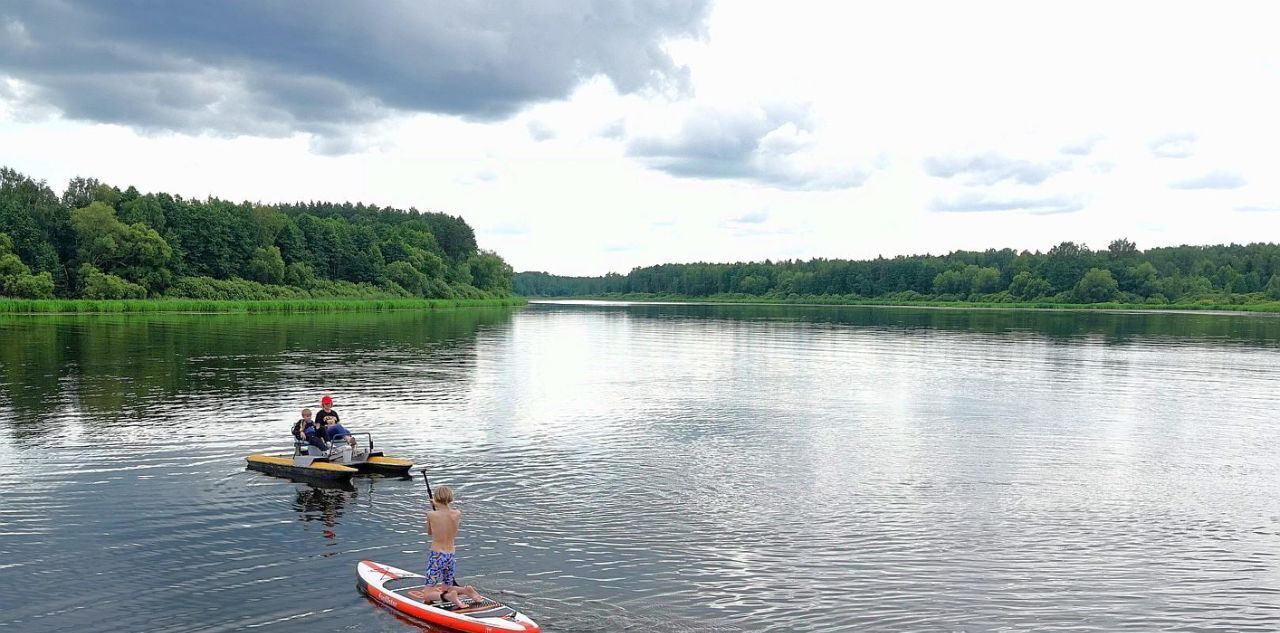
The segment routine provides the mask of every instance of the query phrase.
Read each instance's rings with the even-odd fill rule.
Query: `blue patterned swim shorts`
[[[430,551],[426,572],[425,585],[454,585],[456,570],[456,557],[454,553],[447,553]]]

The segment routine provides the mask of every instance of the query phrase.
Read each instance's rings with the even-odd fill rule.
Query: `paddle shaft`
[[[425,467],[421,472],[423,476],[428,492],[432,510],[436,509],[434,502],[434,499]]]

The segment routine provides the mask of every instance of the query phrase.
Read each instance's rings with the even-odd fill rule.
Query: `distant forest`
[[[1127,239],[1116,239],[1104,250],[1092,250],[1081,244],[1062,242],[1045,253],[1013,250],[959,251],[940,256],[924,255],[864,260],[820,259],[800,261],[670,264],[636,268],[625,275],[612,273],[601,277],[567,277],[527,271],[515,275],[514,292],[531,297],[620,296],[624,295],[773,300],[876,300],[889,302],[956,301],[989,303],[1028,302],[1067,304],[1094,303],[1236,305],[1280,301],[1280,245],[1258,243],[1246,245],[1161,247],[1143,251]]]
[[[46,185],[7,168],[0,168],[0,297],[120,299],[158,297],[241,300],[264,299],[421,297],[430,298],[485,298],[511,294],[513,271],[498,254],[478,249],[473,230],[462,218],[445,214],[350,203],[307,202],[276,204],[187,199],[165,193],[141,193],[131,186],[124,190],[92,179],[74,178],[60,196]]]

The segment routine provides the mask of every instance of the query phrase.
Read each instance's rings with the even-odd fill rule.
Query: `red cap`
[[[324,405],[328,404],[332,404],[333,400],[329,395],[324,395],[321,399],[321,404]]]

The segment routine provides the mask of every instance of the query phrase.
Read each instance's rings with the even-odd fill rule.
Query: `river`
[[[548,631],[1275,631],[1280,623],[1280,318],[1266,316],[820,307],[543,303],[527,307],[357,314],[1,316],[0,324],[0,612],[0,631],[421,631],[356,592],[354,564],[365,558],[419,571],[426,559],[422,479],[357,478],[352,489],[318,488],[244,469],[251,452],[288,449],[288,429],[300,410],[330,393],[346,427],[371,432],[378,447],[426,467],[434,483],[452,485],[465,516],[458,546],[462,578],[530,615]]]

